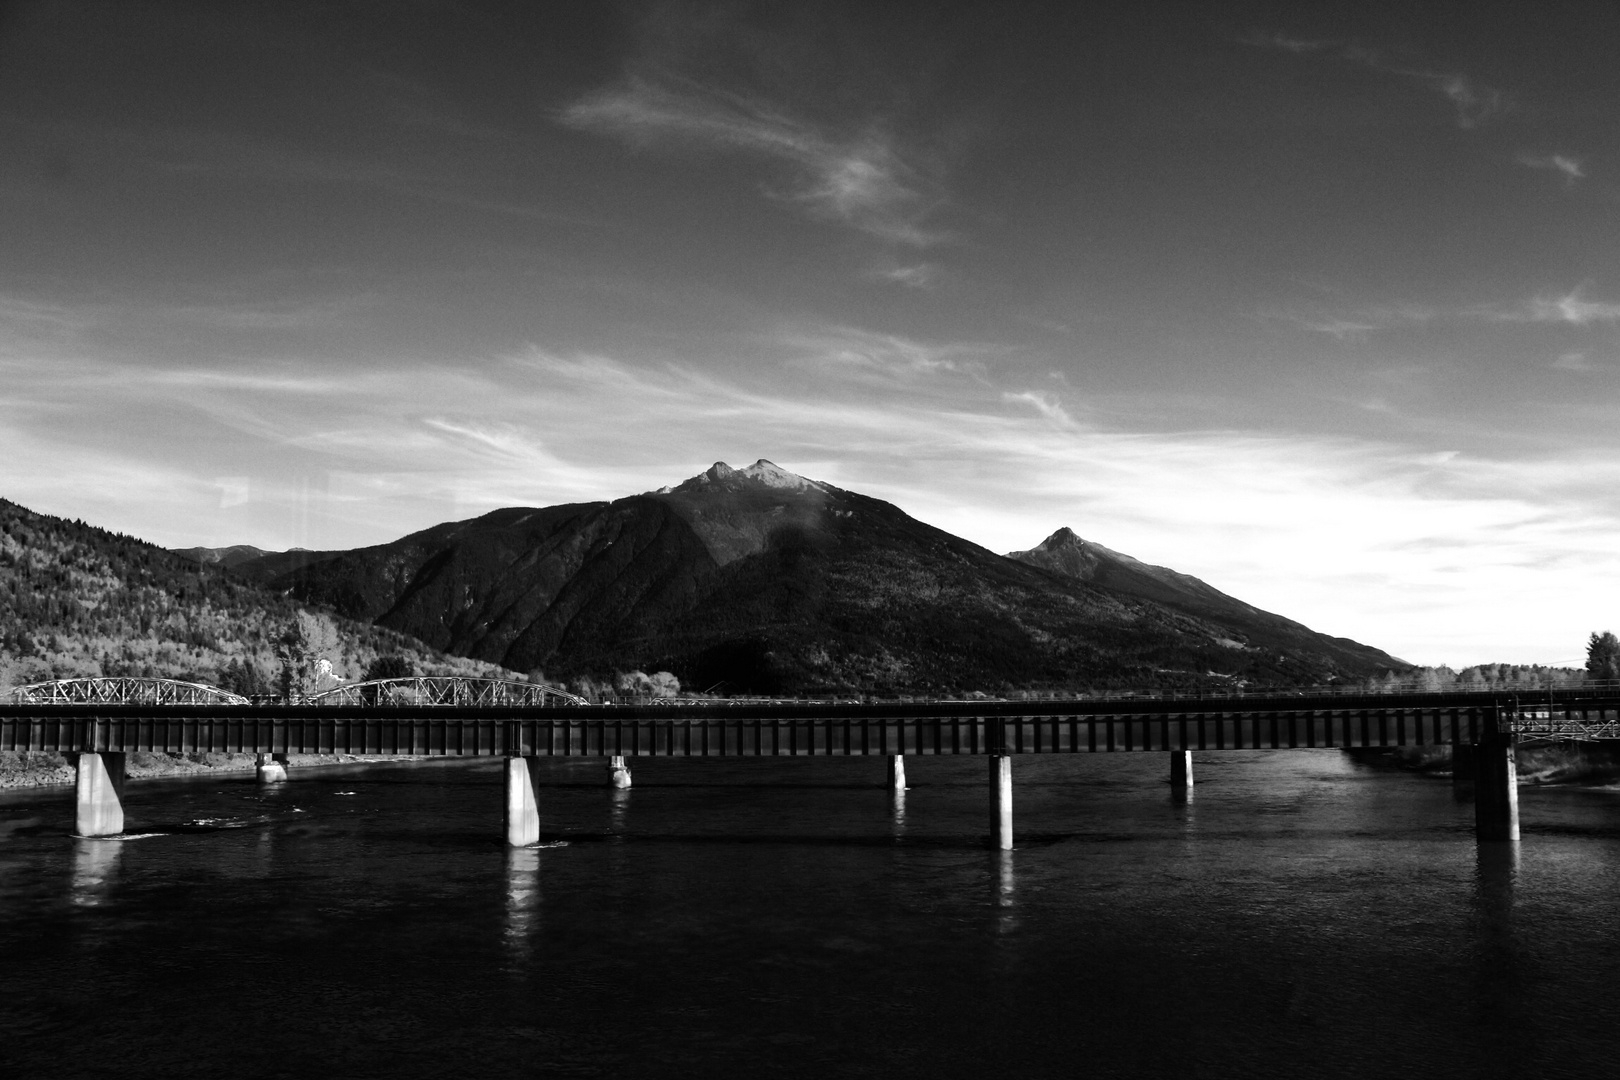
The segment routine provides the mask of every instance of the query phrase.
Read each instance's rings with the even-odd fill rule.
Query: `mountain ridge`
[[[466,521],[441,523],[386,544],[336,553],[313,553],[298,566],[270,555],[231,569],[287,595],[420,638],[434,648],[519,670],[544,669],[556,678],[632,668],[673,670],[686,685],[752,692],[948,693],[972,689],[1087,687],[1153,683],[1324,682],[1407,666],[1378,649],[1320,633],[1226,595],[1191,576],[1149,565],[1060,529],[1036,548],[1003,556],[910,517],[893,504],[802,477],[763,459],[741,470],[720,462],[679,484],[606,502],[504,508]]]

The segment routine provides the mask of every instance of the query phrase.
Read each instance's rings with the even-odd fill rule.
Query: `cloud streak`
[[[1276,31],[1252,30],[1235,38],[1237,42],[1255,47],[1285,51],[1297,56],[1324,54],[1376,71],[1416,81],[1438,92],[1451,103],[1458,127],[1467,130],[1476,128],[1511,106],[1509,95],[1504,91],[1484,85],[1464,73],[1400,66],[1392,63],[1379,51],[1353,42],[1319,39],[1294,38]]]
[[[1533,169],[1554,171],[1562,175],[1568,185],[1586,177],[1582,161],[1576,157],[1560,154],[1543,156],[1521,155],[1518,159],[1519,163]]]
[[[739,152],[788,164],[796,176],[791,188],[774,196],[800,206],[818,218],[838,222],[891,242],[921,248],[946,240],[946,233],[926,226],[925,220],[942,201],[919,171],[903,160],[889,136],[876,126],[852,135],[836,136],[778,112],[765,102],[723,92],[689,82],[661,83],[633,76],[619,86],[594,94],[564,109],[559,119],[570,127],[615,136],[635,146],[670,146],[695,142],[714,148]]]
[[[1483,309],[1480,314],[1496,322],[1558,324],[1580,327],[1620,322],[1620,302],[1594,301],[1585,298],[1580,288],[1563,295],[1539,296],[1517,307]]]

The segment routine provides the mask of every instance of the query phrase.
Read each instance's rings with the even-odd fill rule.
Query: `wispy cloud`
[[[1522,304],[1510,307],[1487,307],[1476,309],[1470,313],[1496,322],[1562,324],[1582,327],[1594,324],[1620,322],[1620,302],[1587,300],[1580,289],[1576,289],[1564,295],[1542,295]]]
[[[1332,337],[1340,341],[1359,341],[1375,333],[1422,324],[1436,318],[1436,311],[1416,304],[1378,305],[1338,309],[1326,304],[1302,305],[1273,305],[1262,308],[1256,314],[1262,320],[1284,322],[1308,331]]]
[[[865,275],[871,280],[913,289],[924,290],[933,288],[941,280],[942,268],[937,262],[923,262],[916,264],[872,269]]]
[[[1423,81],[1439,91],[1452,102],[1455,109],[1458,126],[1465,129],[1477,127],[1504,109],[1509,101],[1505,92],[1480,84],[1462,73],[1404,69],[1389,69],[1396,73]]]
[[[1299,55],[1319,52],[1337,47],[1334,42],[1322,39],[1311,39],[1291,37],[1280,32],[1252,29],[1236,36],[1235,40],[1243,44],[1286,51]]]
[[[1572,184],[1586,176],[1583,163],[1580,159],[1567,155],[1553,154],[1545,156],[1522,155],[1517,159],[1519,163],[1533,169],[1555,171],[1563,176],[1566,182]]]
[[[1075,423],[1056,396],[1043,391],[1024,391],[1020,392],[1005,392],[1002,396],[1003,401],[1030,406],[1044,418],[1061,427],[1068,428],[1075,428]]]
[[[1289,52],[1295,55],[1325,54],[1377,71],[1417,81],[1440,93],[1452,104],[1458,127],[1472,130],[1509,107],[1510,99],[1506,92],[1482,84],[1464,73],[1409,67],[1392,62],[1383,52],[1355,42],[1327,39],[1296,38],[1280,32],[1256,29],[1237,36],[1235,40],[1246,45]]]
[[[560,119],[571,127],[610,134],[640,146],[699,143],[776,160],[792,166],[797,176],[792,186],[777,197],[799,205],[816,216],[846,224],[886,240],[917,247],[933,245],[947,236],[924,221],[942,201],[928,180],[902,158],[891,137],[876,125],[855,133],[832,133],[781,113],[766,102],[724,92],[687,81],[656,82],[633,75],[621,85],[596,93],[564,109]]]
[[[1595,366],[1584,352],[1568,352],[1562,354],[1553,361],[1550,366],[1558,370],[1585,373],[1595,370]]]
[[[830,375],[842,372],[913,383],[920,377],[953,374],[983,380],[988,362],[999,350],[990,345],[956,342],[928,343],[901,336],[850,327],[832,326],[807,329],[793,328],[772,335],[767,344],[786,351],[790,363]]]
[[[255,375],[133,370],[111,363],[7,364],[3,392],[37,401],[0,428],[6,497],[174,544],[241,542],[329,547],[375,542],[494,508],[611,498],[677,481],[717,459],[745,462],[763,456],[822,480],[891,500],[923,519],[997,550],[1025,548],[1064,523],[1108,546],[1198,575],[1250,602],[1421,660],[1461,662],[1505,657],[1496,642],[1558,642],[1600,624],[1603,600],[1620,589],[1612,539],[1620,530],[1620,458],[1600,447],[1547,444],[1540,459],[1496,460],[1369,440],[1231,430],[1132,429],[1075,408],[1076,391],[1005,386],[966,371],[984,351],[848,329],[783,335],[769,362],[731,372],[536,349],[507,357],[361,373],[312,361],[265,363]],[[795,356],[805,361],[793,386],[782,375]],[[1512,631],[1497,625],[1502,611],[1514,612]]]

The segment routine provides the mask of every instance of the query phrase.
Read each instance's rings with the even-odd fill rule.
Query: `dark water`
[[[132,783],[126,801],[133,840],[74,840],[70,792],[0,797],[0,1074],[7,1077],[910,1076],[1608,1076],[1620,1068],[1620,794],[1590,790],[1525,789],[1523,843],[1480,846],[1446,783],[1360,768],[1333,751],[1199,754],[1199,785],[1189,805],[1171,801],[1164,754],[1016,760],[1018,849],[1006,858],[986,851],[986,763],[980,759],[911,759],[904,808],[890,806],[879,760],[641,760],[631,792],[610,791],[602,762],[554,762],[543,808],[548,849],[510,852],[502,844],[498,762],[299,772],[289,784],[261,790],[250,777]]]

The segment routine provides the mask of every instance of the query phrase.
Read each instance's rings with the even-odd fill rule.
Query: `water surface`
[[[1477,845],[1471,811],[1444,782],[1357,766],[1336,751],[1199,753],[1194,798],[1173,800],[1162,753],[1016,759],[1016,852],[989,852],[985,759],[907,759],[911,789],[897,806],[883,789],[883,759],[639,760],[630,792],[610,790],[603,761],[548,762],[542,849],[513,851],[501,844],[502,778],[498,761],[307,770],[272,788],[232,775],[130,784],[125,807],[133,840],[74,839],[71,791],[0,795],[0,1050],[8,1076],[781,1076],[1573,1076],[1609,1075],[1620,1060],[1620,1030],[1607,1014],[1620,951],[1620,796],[1592,789],[1525,789],[1521,844]]]

